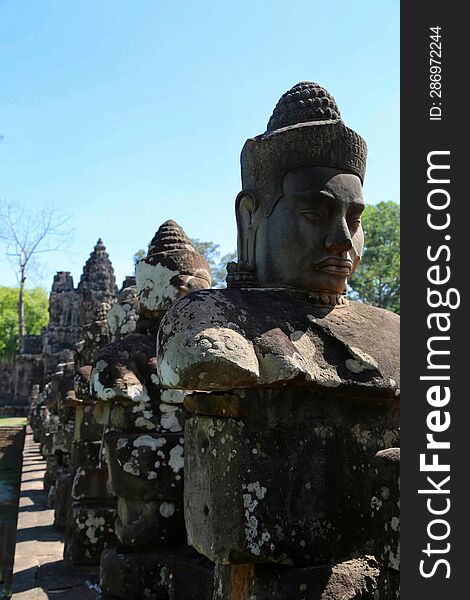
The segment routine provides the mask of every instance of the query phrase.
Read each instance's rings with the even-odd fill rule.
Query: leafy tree
[[[140,249],[134,254],[133,258],[133,262],[134,266],[135,267],[138,261],[146,257],[146,252],[144,249]]]
[[[56,251],[64,246],[70,237],[71,230],[67,228],[69,217],[65,216],[63,212],[53,208],[45,208],[33,214],[27,211],[24,204],[17,202],[2,202],[0,206],[0,239],[6,250],[6,256],[15,273],[18,282],[17,301],[18,335],[20,352],[24,351],[25,321],[25,290],[26,281],[34,265],[35,260],[40,254]]]
[[[227,273],[226,268],[226,264],[236,258],[236,252],[232,252],[220,257],[219,245],[212,242],[201,241],[198,239],[191,239],[192,242],[199,254],[205,258],[211,268],[212,286],[216,288],[220,288],[225,287],[225,280]]]
[[[19,349],[18,320],[17,308],[18,296],[18,289],[10,287],[0,287],[0,360],[11,360],[15,352]],[[39,335],[43,327],[47,325],[49,317],[48,310],[48,296],[46,291],[42,288],[34,288],[25,290],[24,299],[25,334],[30,335]]]
[[[400,235],[399,204],[389,201],[367,206],[362,217],[362,222],[365,238],[364,253],[359,267],[349,280],[350,290],[350,297],[376,306],[386,308],[395,312],[400,313]]]

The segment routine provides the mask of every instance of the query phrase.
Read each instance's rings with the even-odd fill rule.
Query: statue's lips
[[[336,257],[330,257],[318,263],[313,266],[314,270],[325,272],[347,275],[351,274],[352,268],[352,261],[349,259],[344,259]]]

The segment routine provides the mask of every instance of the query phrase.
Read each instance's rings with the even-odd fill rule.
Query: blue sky
[[[367,203],[399,199],[399,0],[324,1],[312,0],[207,0],[170,2],[157,0],[38,0],[27,2],[0,0],[0,135],[0,200],[23,200],[32,211],[50,204],[70,214],[76,233],[67,253],[43,255],[44,287],[49,287],[56,270],[70,270],[76,281],[97,237],[103,237],[120,282],[131,270],[134,251],[146,247],[160,223],[173,217],[193,237],[219,243],[223,254],[236,248],[234,200],[240,188],[239,153],[246,138],[262,133],[279,96],[299,80],[319,81],[335,96],[345,122],[365,138],[370,149],[365,189]],[[0,285],[15,285],[14,276],[2,255],[0,259]]]

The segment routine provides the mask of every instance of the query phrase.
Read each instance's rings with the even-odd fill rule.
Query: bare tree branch
[[[28,213],[24,204],[19,202],[2,202],[0,206],[0,240],[5,248],[5,254],[15,273],[19,285],[18,316],[20,352],[24,351],[24,288],[33,260],[37,255],[56,251],[64,247],[70,239],[72,230],[69,217],[53,207],[45,208],[35,214]]]

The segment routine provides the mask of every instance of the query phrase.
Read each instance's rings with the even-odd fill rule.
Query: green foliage
[[[227,273],[226,268],[226,264],[236,258],[236,252],[232,252],[220,257],[219,245],[212,242],[201,241],[198,239],[191,239],[192,242],[198,253],[206,259],[211,269],[212,287],[217,288],[225,287],[225,280]]]
[[[139,260],[143,259],[146,255],[146,251],[144,249],[140,249],[134,254],[133,259],[134,268],[135,266]]]
[[[17,306],[18,298],[18,289],[9,287],[0,287],[0,360],[11,360],[18,348],[18,310]],[[36,335],[40,334],[43,327],[47,325],[49,317],[48,312],[48,296],[46,291],[42,288],[34,288],[25,291],[25,333],[28,335]]]
[[[364,230],[365,240],[364,252],[360,265],[349,281],[351,288],[350,297],[370,304],[388,309],[400,313],[400,234],[399,205],[394,202],[380,202],[374,206],[367,206],[362,217],[362,225]]]

